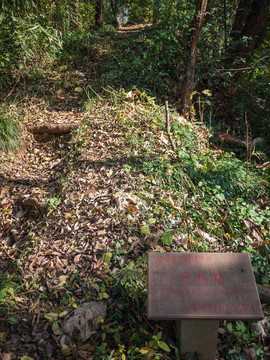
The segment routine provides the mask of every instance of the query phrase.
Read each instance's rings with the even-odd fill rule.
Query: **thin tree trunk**
[[[228,41],[228,37],[227,22],[227,0],[223,0],[223,10],[224,16],[223,14],[224,20],[224,49],[226,50],[227,45]]]
[[[207,0],[197,0],[196,5],[195,13],[191,25],[192,30],[191,31],[191,39],[189,55],[189,64],[187,68],[184,82],[182,90],[182,95],[181,99],[182,107],[181,111],[182,115],[187,115],[188,113],[190,102],[191,93],[194,86],[195,80],[195,71],[196,59],[197,45],[204,16],[206,11],[207,5]]]
[[[95,26],[97,27],[101,27],[103,23],[102,12],[102,0],[96,0],[95,9]]]
[[[260,43],[263,37],[264,32],[267,24],[268,14],[270,4],[270,0],[240,0],[239,6],[235,16],[234,23],[232,28],[231,35],[230,47],[228,50],[228,56],[225,62],[227,65],[231,66],[237,57],[240,57],[245,59],[249,58],[253,51]]]
[[[114,24],[112,24],[116,27],[119,27],[119,24],[117,16],[118,16],[119,8],[118,9],[119,3],[118,5],[119,0],[111,0],[111,7],[113,12],[114,18]]]

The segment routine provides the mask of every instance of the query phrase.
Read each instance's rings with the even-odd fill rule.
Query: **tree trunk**
[[[232,28],[231,35],[230,47],[228,50],[228,56],[226,60],[225,59],[225,64],[231,66],[234,62],[237,57],[246,59],[249,58],[253,51],[260,43],[262,39],[267,23],[270,0],[240,0],[238,8],[235,16],[234,23]]]
[[[116,27],[120,27],[119,26],[118,18],[117,18],[119,10],[118,7],[119,3],[118,5],[119,0],[111,0],[111,7],[113,12],[114,18],[114,24],[112,24]]]
[[[97,27],[101,27],[103,23],[102,12],[102,0],[96,0],[95,9],[95,26]]]
[[[182,90],[182,94],[181,101],[182,105],[181,114],[186,116],[188,113],[190,102],[191,93],[194,86],[195,80],[195,73],[196,57],[197,45],[204,16],[206,11],[207,4],[207,0],[196,0],[196,7],[194,17],[191,24],[191,38],[189,54],[189,63],[187,68],[184,82]]]

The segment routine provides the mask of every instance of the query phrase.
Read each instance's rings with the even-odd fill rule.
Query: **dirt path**
[[[128,163],[128,158],[122,153],[125,146],[125,134],[119,128],[115,110],[103,101],[83,111],[81,109],[86,98],[84,89],[95,80],[89,72],[82,73],[78,71],[73,73],[72,86],[66,90],[59,88],[55,82],[47,83],[46,87],[50,90],[47,100],[29,98],[25,100],[25,115],[21,122],[23,145],[20,151],[14,155],[2,154],[0,164],[0,204],[1,208],[0,231],[0,275],[2,282],[7,288],[7,298],[0,317],[14,322],[14,326],[9,327],[4,324],[2,330],[6,335],[6,341],[0,344],[0,352],[14,356],[30,354],[36,359],[42,359],[45,354],[53,354],[51,359],[63,359],[59,346],[61,337],[55,335],[44,316],[55,308],[71,311],[73,307],[72,301],[81,302],[87,301],[87,293],[93,290],[89,281],[101,280],[108,276],[105,271],[103,255],[124,247],[128,251],[130,244],[118,239],[126,239],[125,230],[118,221],[116,215],[122,202],[127,201],[125,191],[128,187],[128,177],[123,170],[124,165]],[[49,142],[40,142],[26,129],[30,125],[49,124],[63,124],[78,123],[78,131],[70,137],[52,137]],[[95,290],[92,299],[101,299]],[[20,324],[22,335],[18,335],[17,323]],[[130,32],[130,29],[121,30],[121,34]],[[97,70],[94,63],[96,77]]]
[[[151,27],[153,25],[151,24],[137,24],[135,25],[131,25],[127,26],[119,27],[116,32],[119,36],[120,39],[124,39],[129,37],[135,34],[137,34],[146,29]]]

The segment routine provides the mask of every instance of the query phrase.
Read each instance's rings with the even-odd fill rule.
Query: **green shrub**
[[[28,79],[45,69],[55,60],[57,54],[62,48],[62,36],[61,32],[49,26],[43,26],[41,18],[33,14],[29,14],[24,18],[12,17],[12,21],[6,18],[0,25],[0,46],[2,50],[0,57],[0,66],[2,73],[1,83],[4,88],[11,84],[14,80],[19,81],[22,79]]]

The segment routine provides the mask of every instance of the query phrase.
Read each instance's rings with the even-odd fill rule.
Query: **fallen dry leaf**
[[[214,243],[218,241],[217,239],[211,236],[207,233],[199,229],[197,229],[195,233],[199,236],[203,238],[204,239],[209,242]]]
[[[250,219],[246,219],[245,218],[244,223],[247,229],[248,233],[252,238],[256,239],[259,243],[263,242],[262,231],[260,226],[255,223],[251,220]]]
[[[10,360],[13,358],[11,356],[13,355],[10,353],[4,353],[3,356],[2,360]]]

